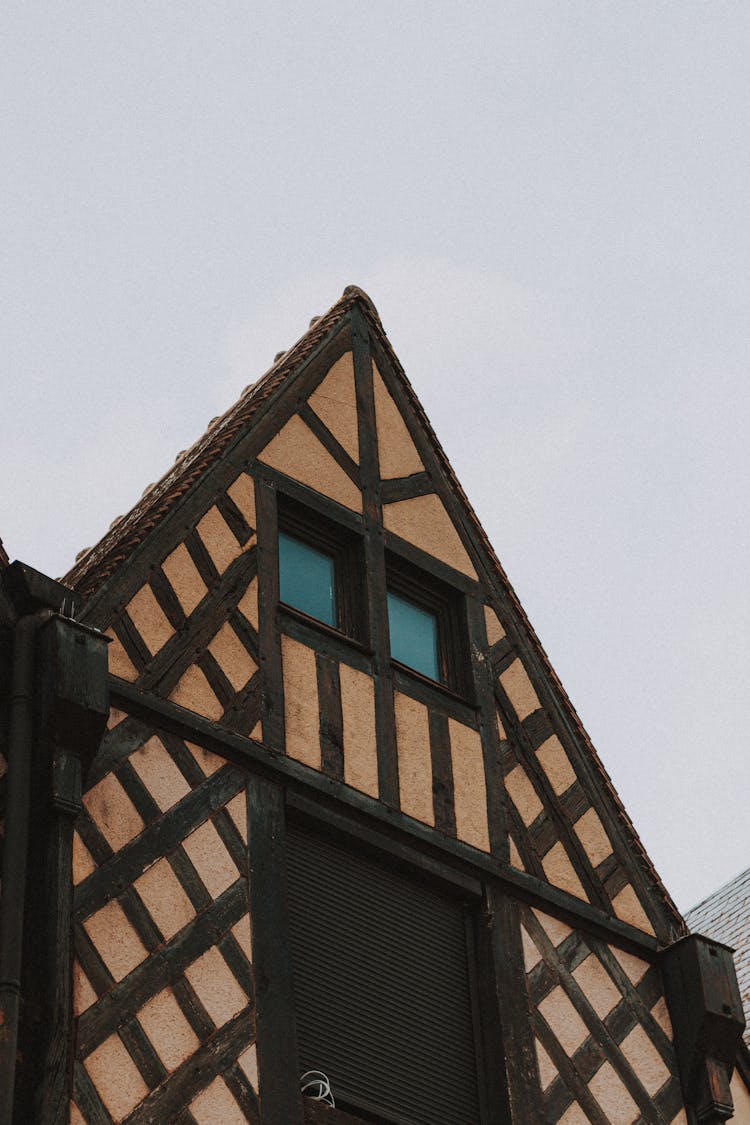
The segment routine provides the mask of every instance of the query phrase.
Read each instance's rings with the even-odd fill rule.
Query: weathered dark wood
[[[640,1081],[627,1066],[622,1066],[622,1055],[616,1045],[627,1031],[627,1023],[634,1022],[632,1013],[623,1005],[624,1027],[618,1040],[614,1039],[611,1026],[605,1027],[592,1007],[575,977],[567,969],[564,961],[540,924],[531,912],[526,912],[525,925],[532,937],[556,983],[562,987],[579,1014],[600,1054],[613,1066],[634,1102],[647,1120],[653,1107],[651,1099]]]
[[[236,691],[218,662],[209,649],[200,654],[195,662],[201,670],[224,711],[233,703],[236,696]]]
[[[264,1125],[303,1125],[303,1113],[298,1083],[299,1069],[297,1058],[286,886],[284,790],[281,786],[258,776],[250,776],[247,787],[248,838],[254,842],[249,851],[250,898],[252,925],[253,960],[256,978],[256,1016],[260,1089]]]
[[[216,506],[240,545],[244,547],[254,533],[254,529],[250,526],[242,512],[227,493],[222,493],[217,496]]]
[[[368,328],[361,311],[355,307],[352,311],[352,347],[358,410],[360,459],[364,520],[364,549],[367,580],[368,614],[373,660],[378,763],[379,797],[384,804],[392,808],[399,808],[399,785],[392,670],[390,658],[385,554],[382,527],[382,512],[372,366]]]
[[[387,504],[426,495],[435,491],[431,476],[426,472],[417,472],[406,477],[381,481],[381,498],[383,504]]]
[[[617,895],[628,883],[628,875],[624,868],[619,862],[618,857],[613,853],[613,857],[608,857],[612,863],[612,867],[607,869],[606,864],[606,860],[596,868],[597,874],[600,877],[606,893],[612,902]]]
[[[121,892],[135,880],[156,857],[166,854],[181,843],[189,831],[197,827],[238,793],[243,784],[243,775],[231,765],[225,765],[185,798],[182,802],[165,813],[113,856],[104,868],[100,867],[78,888],[75,907],[77,917],[85,918]]]
[[[663,984],[658,968],[654,966],[648,970],[650,981],[640,981],[638,987],[634,986],[607,944],[587,935],[586,940],[605,967],[622,994],[625,1007],[630,1011],[634,1026],[639,1025],[644,1029],[669,1069],[675,1072],[675,1058],[673,1042],[652,1014],[651,1007],[643,1000],[643,989],[651,986],[651,995],[663,992]]]
[[[611,904],[571,823],[566,817],[555,793],[536,755],[528,743],[524,727],[518,720],[500,681],[495,680],[495,694],[505,729],[515,746],[528,780],[535,790],[545,811],[548,824],[544,826],[543,838],[550,848],[557,839],[562,842],[589,900],[604,911],[611,911]]]
[[[488,1023],[488,1013],[483,1010],[487,1005],[487,993],[488,977],[480,962],[485,956],[485,914],[481,897],[464,910],[464,924],[466,939],[468,979],[470,989],[474,1046],[476,1061],[477,1087],[480,1115],[480,1125],[505,1124],[508,1119],[506,1098],[502,1097],[498,1105],[495,1085],[489,1077],[489,1069],[495,1069],[492,1064],[499,1052],[497,1044],[489,1044],[487,1035]]]
[[[557,985],[557,978],[546,962],[542,958],[531,970],[527,975],[527,987],[531,1001],[534,1007],[538,1007],[547,994]],[[568,971],[572,973],[591,954],[591,949],[585,937],[578,931],[572,931],[558,947],[558,955],[565,965]],[[521,913],[525,916],[525,911]]]
[[[535,1032],[542,1046],[554,1064],[560,1077],[553,1082],[545,1097],[545,1114],[538,1119],[542,1121],[557,1122],[567,1108],[576,1100],[592,1125],[611,1125],[609,1118],[604,1114],[590,1091],[578,1068],[567,1055],[560,1045],[544,1019],[537,1012],[534,1022]],[[597,1055],[597,1064],[602,1061]]]
[[[235,609],[229,612],[228,621],[252,657],[257,662],[259,655],[259,639],[258,632],[239,609]],[[252,580],[252,575],[248,582]]]
[[[167,1075],[167,1071],[145,1033],[135,1018],[122,1024],[118,1030],[119,1034],[135,1065],[148,1086],[153,1088],[159,1085]]]
[[[72,1055],[72,846],[74,821],[81,808],[82,778],[96,752],[109,710],[106,641],[100,634],[63,616],[38,616],[32,624],[29,618],[16,630],[11,700],[15,728],[8,747],[8,800],[3,879],[3,1016],[0,1037],[13,1050],[11,1085],[5,1072],[0,1100],[2,1120],[22,1125],[32,1120],[39,1125],[60,1125],[68,1120]],[[57,591],[58,584],[34,580],[35,572],[22,568],[31,578],[33,598]],[[16,1025],[7,998],[11,988],[20,1007],[20,1021]],[[10,864],[14,864],[15,886],[8,877]]]
[[[121,1021],[133,1017],[148,1000],[163,988],[180,980],[186,967],[215,943],[217,934],[223,933],[237,923],[248,910],[246,880],[239,879],[167,943],[140,964],[122,981],[114,983],[111,977],[104,983],[102,999],[79,1017],[77,1042],[79,1054],[86,1055],[117,1029]],[[96,962],[98,955],[92,956],[82,929],[77,937],[76,946],[85,971],[89,976],[89,966]]]
[[[74,1097],[87,1125],[112,1125],[112,1119],[100,1099],[81,1061],[76,1061],[74,1065]]]
[[[310,406],[308,402],[299,408],[299,415],[333,458],[357,487],[360,488],[360,476],[359,469],[356,463]]]
[[[146,742],[153,732],[150,726],[134,717],[128,716],[105,734],[98,753],[86,778],[86,788],[92,787],[107,773],[116,768],[119,763]]]
[[[476,580],[449,566],[434,556],[429,554],[390,531],[384,529],[383,534],[385,546],[389,553],[401,557],[419,569],[425,571],[445,583],[463,591],[481,597],[483,589]]]
[[[400,692],[423,703],[429,708],[442,711],[446,715],[455,719],[459,722],[475,729],[479,729],[479,717],[477,709],[448,688],[423,676],[411,669],[394,661],[392,665],[393,682],[396,689]]]
[[[72,847],[74,806],[80,807],[81,781],[80,762],[66,750],[58,748],[52,763],[53,782],[52,809],[49,818],[41,887],[38,871],[34,879],[37,902],[33,912],[36,916],[36,932],[31,932],[29,945],[37,947],[40,958],[33,967],[41,995],[27,1003],[27,1017],[36,1005],[42,1018],[39,1036],[33,1044],[26,1044],[28,1061],[32,1062],[36,1072],[30,1075],[36,1087],[25,1102],[29,1109],[33,1104],[38,1125],[62,1125],[67,1122],[72,1058],[73,1003],[72,972]],[[39,837],[41,826],[38,819],[34,830]]]
[[[539,709],[524,719],[522,726],[529,745],[535,751],[550,737],[555,733],[555,729],[547,712]]]
[[[506,634],[498,640],[489,650],[489,658],[494,674],[497,675],[507,667],[512,661],[515,655],[511,640]]]
[[[231,614],[239,618],[241,614],[236,609],[237,604],[256,574],[256,552],[251,549],[232,562],[225,572],[209,589],[207,594],[181,629],[176,632],[153,658],[149,657],[148,666],[138,681],[148,690],[157,685],[163,694],[168,695],[189,665],[203,652],[217,631],[218,624]]]
[[[436,829],[453,838],[456,834],[456,821],[453,794],[453,781],[448,722],[447,715],[441,711],[429,710],[429,726],[432,767],[432,785],[433,805]]]
[[[590,806],[590,800],[577,779],[565,792],[558,797],[558,801],[563,814],[571,823],[575,823],[587,810]]]
[[[595,801],[596,809],[621,859],[636,893],[660,940],[666,943],[677,920],[669,911],[666,902],[651,890],[653,874],[647,870],[633,843],[630,827],[613,801],[602,791],[606,781],[579,729],[577,717],[559,684],[553,679],[538,641],[518,604],[507,580],[498,574],[496,565],[482,543],[477,541],[476,529],[468,514],[463,497],[448,480],[438,451],[419,419],[420,409],[411,398],[409,385],[392,372],[390,359],[377,338],[370,341],[374,357],[391,394],[402,413],[423,463],[460,534],[485,587],[498,605],[509,639],[523,660],[542,705],[540,717],[547,711],[555,718],[553,724],[548,717],[542,719],[560,738],[577,774],[590,794],[602,794]],[[401,543],[401,551],[409,549]]]
[[[560,1049],[547,1025],[537,1013],[535,1020],[536,1029],[541,1041],[555,1062],[562,1056],[562,1066],[557,1068],[567,1077],[565,1081],[558,1077],[550,1086],[544,1096],[548,1120],[558,1121],[577,1097],[588,1096],[588,1084],[602,1064],[602,1053],[596,1040],[589,1036],[577,1050],[571,1061]],[[654,1112],[645,1113],[638,1118],[638,1122],[649,1123],[653,1121],[670,1122],[683,1105],[682,1094],[679,1081],[676,1075],[674,1052],[670,1045],[670,1051],[664,1059],[672,1075],[671,1079],[653,1100],[656,1113],[663,1116],[654,1118]],[[615,1044],[619,1044],[637,1024],[625,1003],[621,1002],[603,1020],[604,1029]],[[654,1004],[661,994],[661,985],[659,981],[656,988],[651,988],[646,996],[640,983],[638,989],[645,1006],[650,998]],[[656,974],[655,968],[649,974]]]
[[[518,904],[491,884],[486,891],[485,925],[480,932],[480,968],[484,1001],[483,1017],[484,1021],[490,1103],[495,1109],[497,1124],[513,1121],[513,1125],[538,1125],[543,1119],[538,1068],[531,1026],[528,996],[526,990]]]
[[[368,648],[357,640],[345,636],[337,630],[289,606],[281,606],[280,611],[280,622],[282,632],[341,663],[346,664],[368,674],[372,674],[372,656]]]
[[[369,823],[389,825],[403,840],[415,840],[432,851],[490,875],[520,898],[549,911],[574,926],[581,924],[608,940],[614,939],[626,949],[650,960],[657,948],[656,939],[538,878],[509,866],[499,859],[444,836],[376,800],[347,787],[296,761],[274,752],[263,743],[240,736],[170,702],[140,691],[139,687],[111,678],[111,690],[114,704],[138,717],[147,719],[162,731],[201,745],[244,768],[252,768],[268,778],[276,778],[302,791],[312,791],[326,796],[342,808],[355,810]]]
[[[278,494],[288,497],[294,501],[351,531],[361,534],[363,527],[363,518],[357,513],[309,487],[257,460],[250,467],[256,483],[263,483],[276,490]]]
[[[479,702],[479,723],[485,771],[488,829],[491,852],[506,861],[509,857],[509,845],[504,807],[504,797],[500,742],[492,690],[492,671],[487,655],[488,647],[483,602],[469,595],[466,599],[466,619],[468,631],[469,653],[474,696]]]
[[[205,585],[210,589],[216,582],[219,576],[215,565],[196,528],[190,531],[184,541],[190,555]]]
[[[387,854],[395,868],[401,867],[408,872],[416,870],[429,877],[456,888],[468,895],[477,898],[481,895],[482,885],[479,874],[465,870],[428,853],[411,843],[407,844],[394,838],[383,826],[372,826],[355,813],[338,809],[304,792],[287,789],[286,802],[288,807],[320,829],[334,831],[357,841],[358,845],[379,855]]]
[[[252,1125],[260,1125],[260,1111],[259,1102],[256,1094],[240,1066],[235,1063],[223,1072],[223,1079],[237,1102],[244,1116],[244,1120]]]
[[[320,722],[320,742],[323,772],[342,782],[344,774],[344,757],[343,724],[339,670],[338,662],[321,652],[316,652],[316,664]]]
[[[112,624],[112,631],[123,646],[128,657],[140,674],[151,659],[151,654],[139,634],[127,612],[123,612],[117,620]]]
[[[262,698],[261,673],[256,672],[246,686],[238,693],[225,710],[220,721],[238,734],[248,736],[261,718]]]
[[[278,547],[278,518],[275,492],[271,486],[261,481],[256,481],[255,492],[258,533],[257,563],[258,569],[258,604],[260,669],[262,688],[262,718],[264,741],[279,752],[285,749],[284,690],[278,614],[279,592]]]
[[[123,1125],[151,1125],[156,1121],[166,1122],[174,1119],[174,1115],[193,1099],[215,1074],[221,1074],[246,1044],[253,1042],[253,1011],[248,1007],[216,1031],[213,1037],[206,1042],[161,1085],[139,1104],[135,1110],[124,1119]]]
[[[183,629],[187,617],[174,591],[163,570],[159,567],[152,574],[149,581],[150,587],[171,625],[177,630]]]

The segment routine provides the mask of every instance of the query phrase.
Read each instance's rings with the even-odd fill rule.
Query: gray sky
[[[566,2],[418,3],[78,2],[10,2],[0,13],[0,353],[2,357],[0,533],[11,556],[58,575],[239,395],[351,282],[366,289],[545,646],[669,889],[684,909],[750,863],[747,809],[750,641],[748,495],[750,180],[750,5],[743,3]]]

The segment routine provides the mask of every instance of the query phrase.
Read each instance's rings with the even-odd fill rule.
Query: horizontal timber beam
[[[408,848],[417,848],[428,852],[441,861],[460,865],[466,873],[492,881],[516,898],[561,917],[570,924],[594,933],[606,940],[614,941],[643,957],[653,959],[660,947],[656,939],[528,873],[513,868],[496,857],[474,849],[460,841],[441,836],[427,826],[295,760],[269,749],[260,742],[234,733],[203,717],[110,675],[111,700],[115,707],[202,746],[236,764],[281,781],[302,794],[316,794],[343,812],[355,811],[374,828],[387,829],[399,838],[406,858]]]

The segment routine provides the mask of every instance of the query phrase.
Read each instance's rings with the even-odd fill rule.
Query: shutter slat
[[[476,1065],[464,909],[457,899],[392,869],[351,845],[346,847],[292,823],[287,832],[290,931],[294,974],[297,1029],[301,1069],[321,1069],[328,1075],[337,1100],[404,1125],[477,1124],[479,1120]]]

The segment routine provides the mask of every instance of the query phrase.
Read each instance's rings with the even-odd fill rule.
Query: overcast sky
[[[549,655],[590,733],[663,879],[683,909],[750,864],[748,732],[750,652],[748,490],[750,244],[750,4],[571,1],[400,3],[102,2],[8,2],[0,12],[0,363],[0,532],[10,556],[60,575],[222,411],[353,282],[366,289]]]

